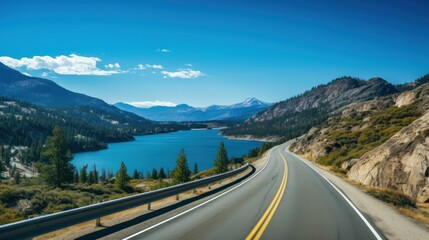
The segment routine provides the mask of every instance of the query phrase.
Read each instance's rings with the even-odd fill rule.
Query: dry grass
[[[398,208],[400,212],[410,217],[426,224],[429,224],[429,213],[428,208],[429,210],[429,204],[427,203],[417,203],[417,208],[414,209],[410,208],[406,208],[400,207]]]
[[[260,158],[256,157],[250,157],[252,158],[248,158],[244,161],[246,162],[250,164],[251,164],[258,160]]]

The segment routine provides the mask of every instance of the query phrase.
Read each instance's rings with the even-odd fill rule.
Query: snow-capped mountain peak
[[[257,106],[267,106],[271,105],[267,103],[261,101],[256,98],[252,97],[254,98],[248,98],[243,101],[243,102],[231,105],[230,107],[233,108],[241,108]]]

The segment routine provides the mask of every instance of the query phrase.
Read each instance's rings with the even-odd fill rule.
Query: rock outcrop
[[[373,119],[380,113],[396,107],[400,109],[410,106],[414,106],[412,111],[420,113],[420,117],[406,125],[398,124],[404,128],[396,131],[394,135],[365,153],[359,158],[354,158],[343,162],[339,167],[348,171],[347,176],[353,180],[366,185],[401,191],[421,202],[429,201],[429,83],[411,90],[364,102],[350,104],[337,114],[318,126],[313,128],[305,135],[297,141],[292,150],[314,161],[318,161],[331,152],[350,147],[341,143],[342,140],[331,136],[337,132],[353,135],[357,131],[369,133],[375,137],[379,136],[380,124],[385,124]],[[345,151],[353,151],[352,148]],[[400,119],[406,119],[406,116]]]
[[[363,184],[378,187],[399,190],[421,202],[428,201],[429,197],[429,113],[426,114],[408,126],[404,128],[383,144],[377,148],[367,153],[352,167],[348,173],[348,177]]]

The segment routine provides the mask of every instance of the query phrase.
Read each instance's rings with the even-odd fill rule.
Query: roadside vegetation
[[[400,107],[393,106],[379,111],[367,112],[360,114],[354,114],[346,117],[338,116],[338,122],[334,128],[324,134],[322,138],[331,143],[324,148],[327,154],[316,160],[320,164],[328,166],[333,166],[333,170],[340,168],[342,163],[349,160],[359,158],[364,154],[379,146],[403,128],[408,125],[421,116],[421,114],[417,109],[417,102],[409,105]]]
[[[172,172],[166,171],[162,168],[149,171],[144,174],[135,170],[129,176],[127,166],[123,161],[116,173],[102,169],[100,173],[95,166],[84,165],[79,170],[71,164],[72,155],[63,130],[59,127],[53,127],[52,135],[48,137],[41,151],[41,155],[44,160],[35,165],[39,173],[37,177],[27,178],[16,169],[10,175],[15,177],[4,179],[0,182],[0,225],[46,214],[58,212],[105,201],[186,182],[196,179],[227,171],[234,166],[242,164],[242,160],[235,158],[228,159],[227,152],[223,142],[219,145],[219,150],[212,169],[200,172],[196,162],[193,167],[191,172],[184,149],[180,151],[176,162],[176,166]],[[6,157],[10,158],[10,152],[2,146],[0,150],[1,163]]]

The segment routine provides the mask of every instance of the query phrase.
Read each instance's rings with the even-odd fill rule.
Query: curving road
[[[241,183],[186,207],[177,209],[169,214],[155,218],[148,222],[134,225],[105,238],[144,239],[260,239],[345,239],[349,240],[358,239],[384,239],[347,199],[330,183],[305,163],[286,150],[290,142],[273,149],[265,166],[245,181]]]

